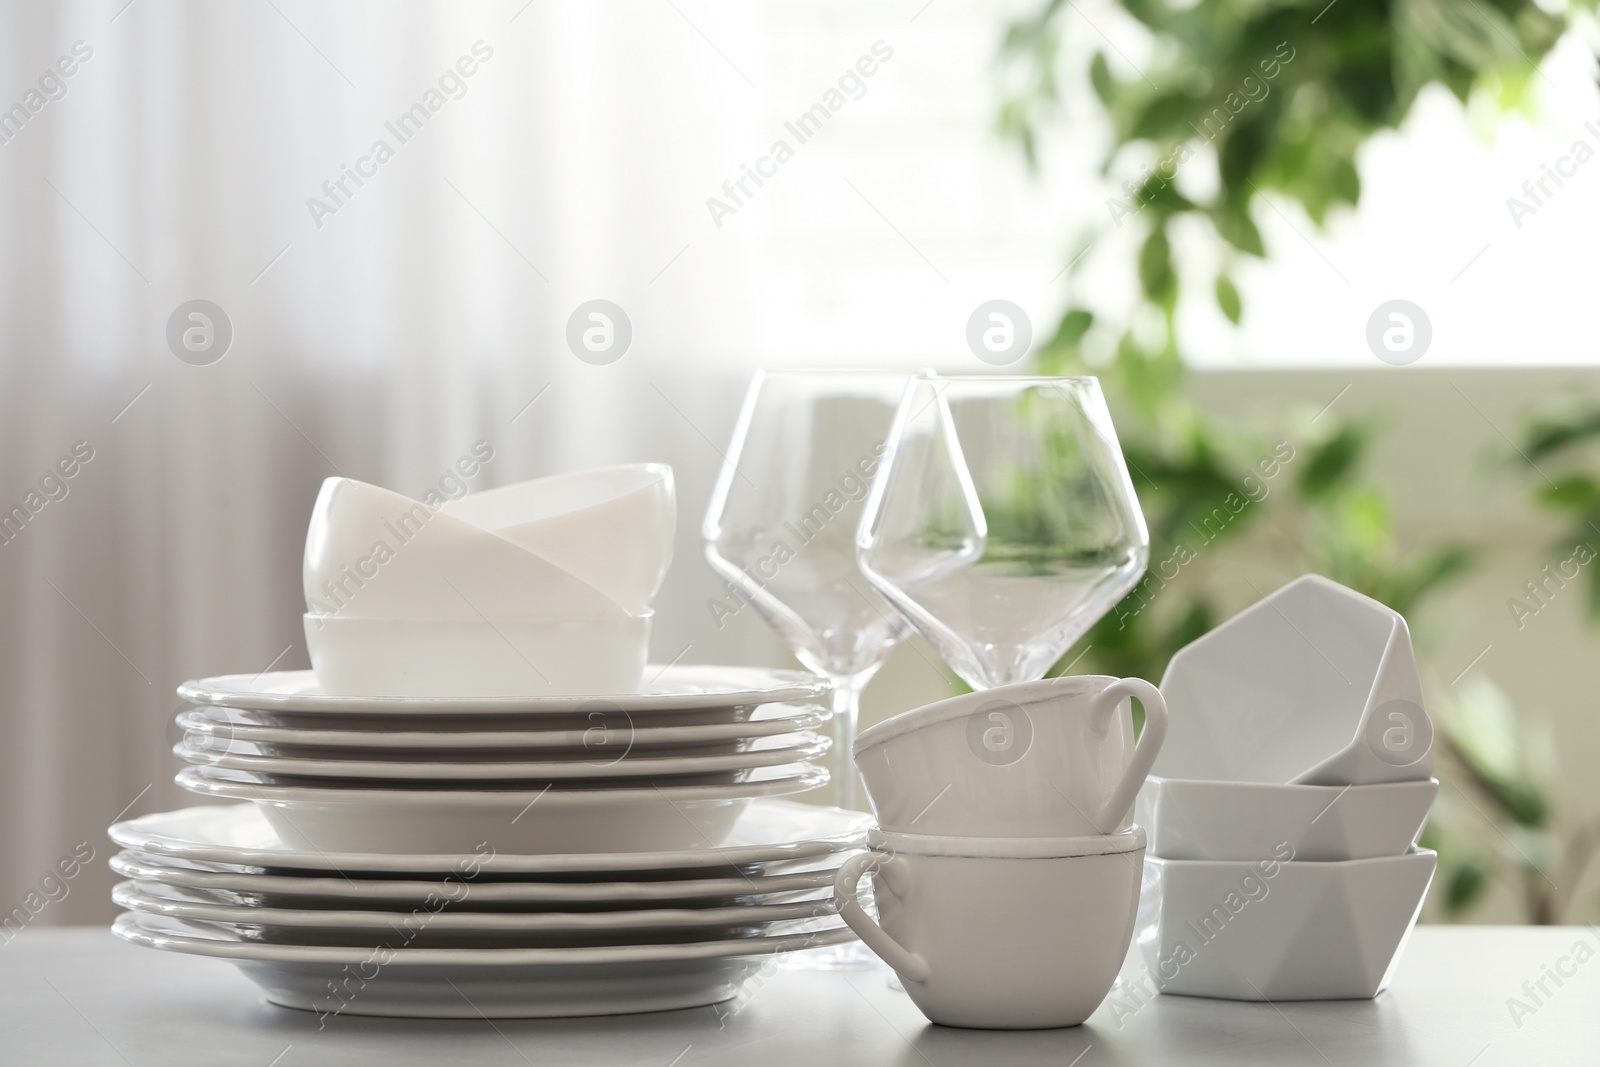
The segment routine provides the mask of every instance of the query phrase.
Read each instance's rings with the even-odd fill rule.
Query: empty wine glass
[[[848,371],[758,372],[750,383],[703,525],[704,552],[711,567],[749,601],[786,642],[803,665],[833,681],[835,795],[841,808],[857,807],[856,777],[851,750],[857,724],[860,693],[892,649],[910,633],[909,623],[862,577],[856,562],[855,537],[865,499],[887,446],[888,431],[909,376],[905,373]]]
[[[908,618],[965,682],[979,690],[1041,678],[1069,647],[1128,592],[1144,572],[1148,556],[1148,534],[1097,379],[1090,377],[992,377],[944,378],[928,376],[908,383],[889,435],[889,448],[865,506],[857,540],[859,565],[871,583]]]

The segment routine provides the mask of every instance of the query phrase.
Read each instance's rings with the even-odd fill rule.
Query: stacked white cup
[[[1024,1029],[1072,1026],[1084,1021],[1104,999],[1128,952],[1139,898],[1146,835],[1130,822],[1131,807],[1166,737],[1167,709],[1159,691],[1147,681],[1096,676],[1068,676],[967,694],[910,711],[862,732],[853,750],[880,825],[869,835],[872,851],[845,863],[835,886],[841,914],[867,945],[897,971],[914,1003],[935,1023],[976,1028]],[[858,899],[858,882],[871,870],[879,919],[869,916]],[[1141,702],[1146,722],[1135,743],[1130,697]]]

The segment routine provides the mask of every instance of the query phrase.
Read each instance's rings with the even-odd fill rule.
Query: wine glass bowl
[[[1148,558],[1148,534],[1098,382],[1093,378],[986,377],[954,378],[923,377],[907,385],[889,435],[889,446],[865,506],[857,540],[858,561],[865,576],[912,623],[966,682],[979,690],[1041,678],[1069,647],[1128,592],[1143,574]]]

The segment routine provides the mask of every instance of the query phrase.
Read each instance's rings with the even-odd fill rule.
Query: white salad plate
[[[342,909],[271,908],[220,903],[200,899],[173,887],[125,881],[113,886],[112,901],[122,908],[180,919],[268,929],[272,940],[283,941],[315,931],[330,931],[371,943],[373,933],[418,932],[482,935],[539,934],[618,934],[634,936],[662,931],[699,931],[697,938],[733,936],[729,931],[820,917],[834,913],[831,894],[810,900],[720,907],[670,908],[583,912],[490,912],[457,910],[452,902],[443,898],[409,912]],[[630,943],[625,935],[619,943]]]
[[[579,752],[579,758],[562,760],[445,762],[294,758],[253,754],[238,746],[195,744],[187,737],[173,752],[189,764],[249,772],[265,776],[293,776],[306,778],[369,779],[399,782],[423,779],[452,780],[536,780],[635,778],[669,779],[676,776],[734,773],[801,762],[824,754],[830,746],[831,740],[813,735],[795,742],[783,737],[767,740],[744,752],[707,756],[635,756],[623,744]]]
[[[697,872],[698,877],[727,876],[720,868],[738,868],[825,856],[861,847],[873,817],[864,813],[776,799],[755,799],[736,820],[719,848],[696,847],[619,852],[577,851],[567,854],[516,854],[506,851],[446,850],[433,854],[395,854],[363,850],[315,850],[286,843],[256,805],[203,806],[147,815],[113,825],[107,832],[117,845],[149,854],[194,862],[245,865],[272,871],[379,872],[412,875],[462,875],[484,870],[499,875],[595,875],[594,881],[615,881],[615,872]]]
[[[815,700],[830,692],[826,679],[801,671],[706,665],[647,666],[644,692],[601,696],[534,696],[469,698],[329,696],[321,691],[311,670],[231,675],[188,682],[178,688],[178,697],[194,704],[281,713],[398,716],[510,716],[575,715],[580,719],[590,711],[723,713],[722,722],[746,718],[756,704]]]
[[[649,786],[626,788],[544,786],[538,789],[379,788],[283,786],[257,781],[247,773],[211,767],[186,767],[175,778],[181,787],[201,795],[255,801],[283,841],[311,851],[372,851],[404,854],[473,852],[481,847],[521,854],[651,851],[663,849],[716,849],[725,844],[737,820],[753,799],[798,794],[827,783],[829,771],[807,763],[754,770],[746,780],[731,784]]]
[[[777,703],[758,706],[754,714],[744,722],[677,726],[634,726],[629,719],[600,712],[579,725],[564,729],[522,730],[390,730],[386,728],[342,729],[271,726],[256,712],[215,707],[187,709],[177,715],[177,724],[185,730],[228,742],[241,741],[257,745],[264,753],[278,755],[315,755],[345,750],[394,752],[393,759],[415,758],[415,754],[465,753],[451,758],[503,758],[502,753],[525,751],[588,752],[597,746],[596,730],[603,731],[605,745],[630,751],[663,750],[675,755],[710,754],[739,751],[761,737],[778,736],[814,729],[828,722],[830,711],[814,706]]]
[[[350,878],[330,872],[315,876],[258,873],[261,868],[215,869],[195,867],[184,861],[127,850],[110,857],[113,872],[142,882],[169,885],[227,900],[269,907],[409,907],[443,898],[475,910],[487,908],[537,910],[555,907],[594,907],[639,906],[702,900],[752,904],[828,888],[833,884],[842,854],[802,862],[808,869],[796,870],[791,862],[727,877],[589,881],[486,881],[463,874],[429,880]]]
[[[853,941],[854,933],[830,920],[817,920],[808,931],[781,936],[751,937],[683,944],[525,949],[464,949],[316,947],[245,942],[220,930],[159,916],[126,913],[114,920],[112,932],[127,941],[156,949],[232,960],[263,990],[269,1003],[331,1015],[339,1014],[446,1018],[520,1018],[605,1015],[701,1007],[731,999],[770,955]]]

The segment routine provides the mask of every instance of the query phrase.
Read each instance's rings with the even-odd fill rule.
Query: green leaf
[[[1182,141],[1193,134],[1188,120],[1195,103],[1191,97],[1181,93],[1167,93],[1155,97],[1148,102],[1135,120],[1127,136],[1127,140],[1145,140],[1161,142]]]
[[[1118,92],[1118,86],[1110,70],[1104,53],[1097,52],[1092,59],[1089,68],[1089,74],[1091,85],[1102,104],[1108,108],[1113,108]]]
[[[1572,413],[1564,417],[1540,420],[1533,425],[1524,437],[1524,443],[1521,449],[1528,460],[1536,463],[1541,459],[1592,439],[1600,437],[1600,408],[1593,410]]]
[[[1600,503],[1600,483],[1587,474],[1574,474],[1560,477],[1552,484],[1547,482],[1537,490],[1537,498],[1542,505],[1559,511],[1585,513],[1593,512]]]
[[[1342,427],[1332,436],[1312,449],[1309,458],[1299,474],[1299,487],[1302,495],[1309,499],[1324,497],[1347,481],[1370,442],[1370,429],[1362,424],[1349,424]]]
[[[1453,917],[1459,915],[1480,899],[1488,885],[1488,873],[1476,860],[1467,860],[1459,865],[1450,876],[1443,905],[1446,914]]]
[[[1236,202],[1230,201],[1218,206],[1212,213],[1212,220],[1220,236],[1238,250],[1259,257],[1265,257],[1264,244],[1260,233],[1249,213],[1248,201],[1241,200]]]
[[[1216,297],[1219,307],[1231,322],[1237,325],[1241,321],[1242,307],[1240,295],[1234,283],[1226,274],[1219,274],[1216,280]]]
[[[1164,229],[1156,229],[1150,233],[1141,249],[1139,260],[1139,275],[1144,294],[1151,302],[1163,307],[1170,307],[1176,297],[1176,278],[1171,261],[1171,248]]]

